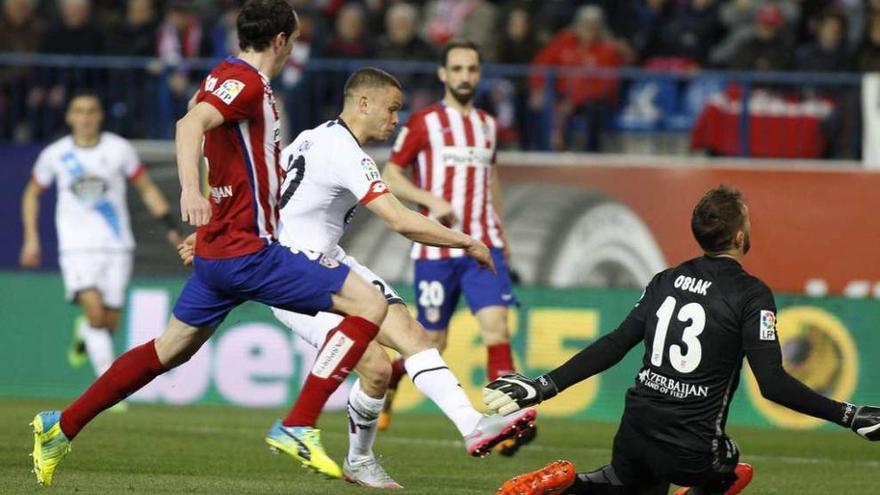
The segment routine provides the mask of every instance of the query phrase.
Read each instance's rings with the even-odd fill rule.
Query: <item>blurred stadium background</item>
[[[527,375],[545,372],[617,325],[654,272],[699,254],[689,232],[690,209],[705,190],[723,181],[742,188],[752,208],[754,248],[745,265],[778,293],[780,332],[788,371],[827,396],[858,403],[880,403],[880,369],[871,365],[880,351],[880,265],[875,260],[880,238],[880,145],[880,78],[871,73],[880,69],[880,0],[431,0],[295,1],[304,32],[275,88],[283,109],[285,141],[338,112],[342,84],[352,70],[370,64],[400,76],[407,89],[406,116],[443,95],[435,74],[439,47],[453,37],[471,38],[482,46],[485,66],[477,104],[498,117],[507,224],[522,305],[512,316],[517,364]],[[0,207],[0,220],[0,389],[2,493],[23,493],[26,421],[39,404],[60,404],[79,393],[93,378],[88,369],[70,370],[64,357],[76,310],[64,302],[53,225],[54,192],[42,196],[43,270],[18,270],[21,241],[20,195],[40,148],[64,133],[63,109],[73,89],[97,89],[106,107],[105,128],[133,140],[152,175],[174,205],[179,194],[171,140],[175,122],[202,77],[219,58],[234,53],[236,0],[4,0],[0,25]],[[137,492],[186,492],[265,493],[281,490],[286,476],[272,477],[261,464],[227,454],[193,469],[200,472],[242,461],[223,484],[184,482],[187,471],[165,457],[189,454],[205,461],[205,452],[173,441],[237,421],[232,430],[254,449],[271,414],[294,399],[313,353],[257,305],[237,309],[193,361],[156,381],[134,397],[134,401],[187,407],[135,406],[130,414],[135,427],[117,417],[98,424],[105,431],[141,431],[140,456],[129,465],[88,473],[89,451],[111,463],[123,443],[80,448],[66,468],[87,470],[70,477],[86,493],[111,493],[123,486]],[[625,390],[631,383],[640,356],[633,352],[620,366],[575,388],[541,410],[548,423],[535,449],[507,463],[493,459],[477,468],[463,458],[438,467],[430,463],[456,439],[422,397],[405,387],[396,400],[396,425],[388,435],[393,470],[411,464],[403,481],[415,493],[487,493],[509,475],[566,454],[585,468],[605,463]],[[745,456],[758,466],[755,493],[876,493],[872,486],[845,475],[880,465],[857,441],[818,423],[764,402],[747,370],[729,420],[743,436]],[[115,341],[119,352],[160,333],[186,272],[137,198],[130,202],[138,245],[125,322]],[[408,243],[362,213],[346,237],[348,251],[411,297]],[[454,318],[446,357],[475,402],[484,381],[484,356],[475,321],[463,310]],[[296,473],[300,493],[327,493],[327,486]],[[344,451],[343,419],[332,414],[326,422],[339,425],[330,450]],[[153,423],[181,421],[181,431],[160,428],[154,439]],[[388,142],[370,151],[383,164]],[[449,476],[470,480],[438,489]],[[425,438],[430,452],[409,453]],[[345,386],[330,405],[344,405]],[[168,464],[147,462],[152,452]],[[153,486],[149,473],[165,480]]]

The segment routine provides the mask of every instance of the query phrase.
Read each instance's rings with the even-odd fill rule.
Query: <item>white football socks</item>
[[[432,348],[414,354],[404,361],[404,365],[415,386],[441,409],[446,416],[454,423],[462,436],[470,434],[475,428],[482,416],[472,405],[460,384],[436,349]]]
[[[96,374],[99,378],[110,367],[114,359],[113,339],[108,329],[92,327],[84,317],[78,329],[78,334],[83,340],[89,357]]]
[[[349,446],[348,459],[351,464],[358,461],[373,457],[372,448],[375,442],[378,418],[384,404],[384,397],[379,399],[368,396],[361,387],[359,378],[351,388],[348,403],[349,435]]]

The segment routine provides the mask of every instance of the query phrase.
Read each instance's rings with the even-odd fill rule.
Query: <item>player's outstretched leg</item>
[[[392,364],[392,370],[386,393],[385,403],[379,417],[378,424],[379,431],[386,431],[390,426],[392,411],[393,401],[397,391],[399,384],[406,372],[404,361],[403,357],[398,357]]]
[[[724,493],[724,495],[736,495],[742,492],[746,486],[750,483],[753,477],[753,469],[751,465],[746,463],[738,463],[735,469],[736,479],[732,485]],[[708,494],[709,491],[693,487],[683,487],[676,490],[673,495],[699,495]]]
[[[60,427],[61,411],[45,411],[37,414],[31,424],[34,435],[34,448],[32,453],[34,470],[38,482],[45,486],[51,485],[54,472],[57,465],[66,455],[70,450],[70,442]]]
[[[494,495],[560,495],[573,484],[576,474],[574,465],[566,460],[557,460],[538,470],[516,476],[508,480],[496,491]]]
[[[320,441],[320,431],[316,426],[319,415],[330,396],[348,376],[366,350],[368,345],[378,333],[379,327],[370,320],[355,316],[348,316],[334,329],[328,335],[303,386],[301,393],[287,417],[276,422],[268,432],[265,441],[272,449],[288,454],[308,468],[328,478],[341,478],[343,474],[341,468],[327,454]],[[384,299],[380,299],[381,314],[372,317],[381,321],[385,312]]]

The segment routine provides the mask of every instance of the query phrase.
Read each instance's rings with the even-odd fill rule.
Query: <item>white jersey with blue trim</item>
[[[94,147],[78,147],[71,136],[64,137],[46,147],[40,154],[33,169],[32,177],[36,184],[45,189],[55,182],[58,190],[55,219],[60,252],[87,251],[128,251],[134,249],[134,240],[131,230],[126,198],[127,180],[136,178],[144,169],[132,145],[122,137],[104,131]]]

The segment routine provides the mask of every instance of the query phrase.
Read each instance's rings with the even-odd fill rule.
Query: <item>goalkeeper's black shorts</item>
[[[703,487],[712,493],[722,493],[737,480],[734,471],[739,459],[739,451],[735,443],[726,436],[719,438],[713,451],[699,452],[685,449],[680,446],[659,441],[644,434],[624,416],[614,441],[612,463],[615,473],[626,488],[657,486],[661,490],[670,483],[682,486]]]

